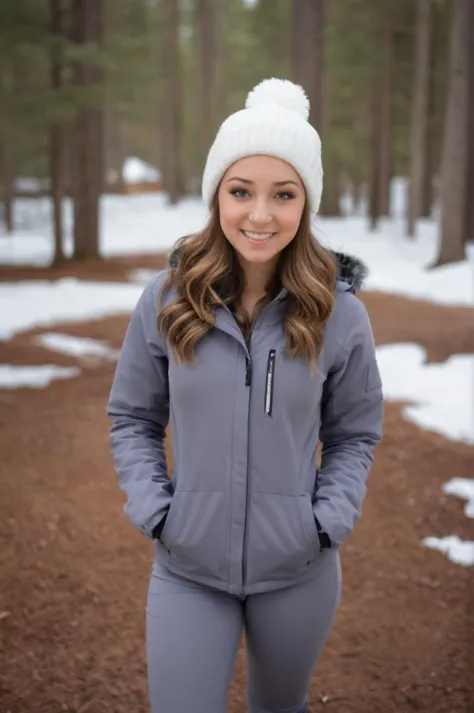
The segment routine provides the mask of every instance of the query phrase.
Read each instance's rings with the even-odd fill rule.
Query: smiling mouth
[[[274,232],[270,232],[260,233],[252,231],[247,231],[243,230],[241,231],[251,242],[258,243],[262,243],[267,241],[271,239],[275,234]]]

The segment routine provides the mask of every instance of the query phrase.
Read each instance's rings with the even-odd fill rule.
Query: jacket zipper
[[[240,593],[241,597],[244,597],[245,579],[245,567],[247,543],[247,526],[248,514],[249,492],[249,453],[250,451],[248,442],[250,431],[250,405],[251,395],[252,373],[252,363],[250,347],[252,332],[251,330],[246,341],[249,355],[246,359],[246,368],[245,385],[249,387],[249,396],[247,420],[247,453],[246,476],[246,491],[245,504],[244,527],[244,531],[242,557],[242,583]]]
[[[250,359],[246,357],[246,370],[245,385],[247,386],[251,386],[252,374],[252,364]]]
[[[274,382],[275,367],[276,349],[270,349],[267,364],[266,379],[265,392],[264,411],[265,415],[272,417],[273,404]]]

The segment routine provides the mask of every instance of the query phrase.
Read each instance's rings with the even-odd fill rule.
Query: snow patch
[[[463,541],[458,537],[453,535],[441,538],[433,537],[427,537],[422,540],[422,544],[431,549],[434,549],[446,555],[450,561],[456,564],[464,566],[474,566],[474,541]]]
[[[82,338],[66,334],[49,332],[38,336],[34,340],[34,342],[45,348],[49,349],[55,352],[71,356],[80,357],[87,357],[94,356],[112,360],[116,360],[119,356],[120,350],[111,349],[105,342],[87,338]]]
[[[39,327],[46,327],[63,322],[81,322],[91,319],[98,319],[132,311],[143,289],[142,284],[82,281],[75,278],[66,278],[56,281],[29,281],[9,283],[0,283],[0,339],[8,340],[18,333]]]
[[[73,367],[62,367],[53,365],[23,366],[0,364],[0,388],[4,389],[29,388],[43,388],[49,385],[52,381],[60,379],[70,379],[79,375],[80,369]]]
[[[474,355],[454,355],[442,364],[426,364],[426,351],[417,344],[406,343],[381,346],[377,348],[377,358],[383,383],[384,399],[391,401],[407,401],[411,404],[403,409],[403,416],[420,427],[438,432],[451,440],[474,444]]]
[[[470,518],[474,518],[474,479],[460,478],[453,478],[443,486],[443,491],[447,494],[456,496],[467,501],[464,510],[466,517]]]

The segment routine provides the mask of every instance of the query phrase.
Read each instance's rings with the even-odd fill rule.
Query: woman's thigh
[[[338,551],[330,551],[328,560],[314,578],[304,584],[268,593],[251,596],[246,602],[245,613],[249,692],[249,713],[298,713],[305,710],[311,678],[336,614],[341,594],[341,571]]]
[[[175,713],[189,711],[196,713],[225,713],[228,693],[243,629],[243,613],[242,604],[238,599],[173,575],[162,567],[155,564],[149,587],[147,605],[147,652],[149,691],[152,713]]]

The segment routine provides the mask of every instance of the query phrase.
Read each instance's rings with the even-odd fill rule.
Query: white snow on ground
[[[316,233],[323,243],[332,248],[349,252],[362,258],[368,265],[370,272],[365,289],[385,291],[445,304],[474,305],[474,256],[457,264],[431,270],[426,269],[436,257],[439,237],[438,223],[434,220],[420,220],[416,240],[410,240],[405,237],[405,226],[398,206],[392,218],[383,220],[375,233],[369,232],[367,221],[364,217],[333,219],[317,218],[314,225]],[[187,198],[174,206],[167,206],[165,195],[156,193],[126,196],[106,195],[101,200],[101,251],[106,257],[135,253],[150,253],[170,249],[178,237],[201,228],[207,217],[207,211],[200,198]],[[10,236],[0,235],[0,264],[22,264],[47,265],[52,259],[51,208],[48,199],[20,199],[15,202],[15,215],[19,229]],[[71,201],[65,201],[64,210],[66,233],[66,255],[71,253]]]
[[[78,376],[81,371],[75,367],[63,367],[52,365],[28,366],[21,366],[0,364],[0,388],[6,389],[25,388],[43,388],[51,383],[54,379],[69,379]]]
[[[320,220],[317,224],[316,232],[324,244],[334,249],[345,251],[356,255],[365,261],[369,268],[369,274],[364,286],[365,290],[382,291],[416,299],[422,299],[441,304],[474,306],[474,254],[470,259],[456,264],[444,266],[433,270],[427,269],[436,257],[438,244],[437,225],[434,221],[420,221],[419,234],[416,240],[411,241],[406,238],[403,221],[394,219],[382,221],[379,230],[374,233],[367,232],[367,224],[364,218],[355,218],[347,220]]]
[[[384,387],[384,396],[386,400],[398,401],[402,400],[412,402],[404,410],[404,417],[421,427],[436,431],[453,440],[474,444],[474,355],[454,355],[441,364],[426,364],[426,351],[417,344],[396,344],[377,347],[377,357]]]
[[[453,478],[443,486],[443,491],[447,494],[456,496],[467,501],[464,510],[466,517],[474,519],[474,479],[458,478]]]
[[[117,314],[131,312],[143,288],[141,283],[122,283],[82,281],[72,278],[65,278],[57,281],[29,281],[10,283],[6,282],[0,283],[0,340],[11,339],[16,333],[38,327],[47,327],[62,322],[81,322]]]
[[[456,536],[451,535],[442,538],[430,537],[424,538],[423,543],[427,547],[438,550],[447,556],[454,563],[466,566],[474,566],[474,541],[463,541]],[[474,479],[460,478],[453,478],[444,484],[442,489],[444,493],[456,496],[467,501],[464,510],[466,517],[474,519]]]
[[[422,544],[431,549],[438,550],[447,556],[453,563],[465,566],[474,566],[474,541],[463,541],[458,537],[453,535],[441,538],[431,537],[427,537],[422,540]]]
[[[160,192],[127,196],[113,195],[103,195],[100,207],[100,251],[106,257],[137,253],[153,253],[169,249],[180,236],[200,228],[208,215],[203,203],[199,198],[188,198],[173,206],[166,205],[166,196]],[[15,219],[18,229],[11,235],[0,234],[0,264],[32,265],[43,266],[48,265],[52,258],[53,241],[51,229],[51,202],[47,199],[17,199],[14,204]],[[66,256],[72,253],[71,228],[72,224],[72,208],[70,200],[64,200],[65,250]]]
[[[77,357],[100,357],[113,360],[117,359],[119,354],[118,350],[111,349],[105,342],[93,339],[83,338],[61,333],[48,332],[40,335],[34,339],[34,342],[43,347],[51,350],[55,352]]]
[[[329,220],[318,219],[314,227],[320,239],[330,247],[357,255],[367,262],[371,272],[365,288],[425,299],[438,303],[474,306],[474,253],[462,263],[430,271],[426,269],[437,253],[438,228],[435,220],[419,222],[417,239],[411,242],[404,237],[404,225],[397,210],[391,220],[383,221],[377,233],[369,233],[364,217]],[[434,430],[455,441],[474,443],[474,355],[455,355],[442,364],[427,364],[425,351],[416,344],[396,344],[377,348],[386,400],[408,401],[404,416],[421,427]],[[71,278],[55,281],[29,281],[14,283],[0,283],[0,339],[11,339],[15,334],[36,327],[48,327],[63,322],[80,322],[131,311],[151,274],[149,270],[136,270],[131,273],[131,283],[84,282]],[[169,250],[177,238],[201,227],[208,213],[199,199],[188,199],[173,207],[168,207],[162,195],[149,194],[136,196],[104,196],[101,205],[101,251],[106,256]],[[24,199],[16,202],[15,207],[19,228],[12,236],[0,235],[0,263],[46,265],[51,259],[52,242],[49,201]],[[37,367],[0,366],[0,388],[35,387],[45,386],[55,378],[71,378],[79,374],[79,370],[48,365]],[[53,333],[39,337],[41,344],[54,351],[80,357],[89,356],[115,358],[104,343]],[[474,565],[474,542],[461,542],[454,534],[444,538],[424,538],[423,545],[439,550],[457,564]],[[474,518],[474,479],[450,479],[443,488],[445,493],[466,499],[465,514]],[[70,203],[66,201],[64,210],[68,237],[65,252],[71,251],[70,230],[71,220]]]
[[[411,404],[404,408],[403,416],[420,427],[436,431],[452,440],[474,444],[474,355],[457,355],[440,364],[426,364],[426,350],[415,344],[396,344],[377,347],[377,358],[384,386],[384,396],[386,401],[405,401]],[[427,537],[422,541],[425,546],[440,551],[456,564],[467,566],[474,566],[474,541],[462,541],[456,536],[452,535],[443,538]],[[465,516],[474,518],[474,479],[454,478],[444,484],[443,491],[447,494],[456,496],[466,500]]]

